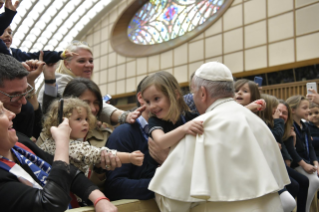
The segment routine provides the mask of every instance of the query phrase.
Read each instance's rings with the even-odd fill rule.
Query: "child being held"
[[[309,120],[308,125],[311,136],[313,140],[312,139],[312,144],[314,148],[317,158],[318,162],[319,160],[319,105],[312,102],[311,102],[309,107],[308,120]]]
[[[189,134],[194,135],[203,133],[203,121],[191,120],[199,115],[199,114],[190,112],[189,108],[184,101],[181,90],[177,81],[173,75],[164,71],[160,71],[146,78],[141,87],[141,92],[148,109],[152,115],[149,119],[149,135],[162,149],[166,149],[175,145],[186,135]]]
[[[260,98],[260,92],[255,82],[245,79],[239,79],[241,80],[237,80],[234,84],[235,90],[235,96],[234,98],[236,102],[244,106],[248,109],[255,113],[256,113],[265,109],[266,108],[266,104],[264,100]]]
[[[70,127],[72,130],[70,136],[70,149],[69,154],[71,163],[88,176],[89,166],[91,165],[100,164],[101,160],[101,151],[106,151],[118,156],[122,163],[131,163],[135,165],[140,166],[143,164],[144,154],[139,151],[135,151],[131,153],[119,152],[115,150],[111,150],[106,147],[99,148],[91,145],[88,141],[85,141],[85,138],[90,129],[94,129],[96,122],[96,118],[92,113],[89,106],[83,101],[77,98],[67,98],[69,99],[64,99],[63,116],[68,118]],[[50,154],[54,155],[55,149],[55,142],[52,137],[50,130],[51,126],[58,126],[58,101],[56,101],[51,104],[43,125],[43,131],[44,135],[48,138],[44,142],[40,147],[42,149]]]

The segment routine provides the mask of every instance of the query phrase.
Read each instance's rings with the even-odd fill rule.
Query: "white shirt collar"
[[[138,120],[141,125],[142,128],[144,128],[146,124],[147,126],[148,123],[144,118],[142,115],[138,117]]]

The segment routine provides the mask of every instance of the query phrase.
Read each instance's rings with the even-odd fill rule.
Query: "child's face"
[[[170,103],[168,97],[166,96],[153,85],[151,86],[149,86],[143,93],[143,98],[146,104],[148,110],[158,118],[161,119],[165,118],[168,112],[170,107]]]
[[[299,119],[303,119],[308,120],[309,108],[309,102],[306,100],[302,100],[300,103],[299,107],[295,110],[294,111],[294,116]]]
[[[2,39],[5,44],[6,44],[7,48],[11,48],[10,47],[12,43],[12,30],[10,26],[6,28],[4,32],[0,37],[1,41]]]
[[[88,120],[87,116],[87,112],[85,108],[81,107],[78,109],[73,109],[72,115],[70,116],[69,121],[70,128],[72,129],[70,137],[72,139],[76,139],[83,138],[87,135],[89,128]]]
[[[308,116],[309,121],[314,123],[315,125],[319,125],[319,109],[318,107],[314,107],[310,109]]]
[[[248,83],[245,84],[237,90],[235,92],[235,101],[240,104],[244,106],[245,106],[249,104],[251,99],[251,95]]]

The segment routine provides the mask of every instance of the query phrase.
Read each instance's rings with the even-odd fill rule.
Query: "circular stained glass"
[[[136,44],[143,45],[151,45],[164,43],[184,35],[192,31],[197,27],[203,24],[215,15],[217,14],[224,4],[226,0],[150,0],[149,2],[144,4],[140,10],[136,13],[130,22],[127,31],[127,33],[129,40]]]

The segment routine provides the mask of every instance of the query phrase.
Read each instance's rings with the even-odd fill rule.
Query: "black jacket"
[[[310,132],[308,127],[306,123],[301,122],[302,124],[302,129],[300,129],[299,125],[295,123],[294,123],[296,135],[296,144],[294,148],[293,143],[294,142],[286,142],[286,145],[289,153],[293,159],[293,161],[291,165],[292,169],[300,165],[297,164],[302,160],[310,164],[313,164],[313,161],[317,161],[317,159],[312,143]],[[306,145],[306,137],[307,135],[309,150],[309,159],[308,156]]]
[[[36,189],[19,182],[16,176],[4,170],[0,169],[0,189],[1,211],[6,212],[16,211],[14,212],[24,211],[41,212],[45,211],[54,212],[61,212],[66,210],[70,200],[69,193],[70,191],[81,197],[84,201],[88,201],[88,197],[91,192],[97,188],[89,179],[84,176],[85,175],[73,166],[60,161],[53,162],[53,156],[40,149],[33,143],[32,143],[28,137],[21,133],[17,132],[19,142],[31,149],[35,154],[47,162],[52,165],[52,169],[47,179],[47,183],[42,190]],[[27,165],[21,167],[24,169],[38,182],[37,178],[33,174]]]

